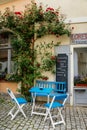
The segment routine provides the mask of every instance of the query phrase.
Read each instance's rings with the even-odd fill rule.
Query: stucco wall
[[[19,93],[17,92],[18,84],[14,82],[6,82],[2,81],[1,83],[0,81],[0,92],[6,93],[7,92],[7,88],[9,88],[15,93]]]
[[[56,8],[60,7],[60,8],[62,12],[62,13],[67,14],[65,15],[69,18],[72,17],[70,18],[79,17],[87,16],[87,10],[86,12],[87,8],[87,1],[85,0],[72,0],[74,1],[70,0],[36,0],[36,3],[40,4],[38,3],[43,3],[43,4],[46,9],[46,5],[50,6],[51,7]]]
[[[71,27],[75,27],[74,28],[72,32],[73,33],[86,33],[87,31],[87,27],[86,29],[87,23],[87,13],[86,9],[87,5],[87,1],[85,0],[81,1],[83,0],[73,0],[73,3],[72,0],[65,0],[67,1],[61,0],[62,1],[58,0],[34,0],[39,6],[41,2],[45,9],[48,7],[52,7],[56,9],[56,8],[60,7],[60,9],[61,13],[66,15],[66,18],[72,20],[70,21],[74,21],[71,19],[75,18],[76,22],[72,23],[74,22],[71,23]],[[0,10],[3,12],[6,7],[8,7],[12,8],[12,6],[15,6],[15,10],[18,11],[23,11],[25,6],[26,5],[30,3],[32,1],[30,0],[14,0],[16,1],[9,2],[5,4],[0,5]],[[69,38],[65,36],[58,38],[53,38],[53,35],[51,38],[52,39],[55,41],[61,41],[61,44],[70,44],[70,38]],[[49,42],[50,39],[50,37],[46,38],[44,39]],[[43,40],[41,39],[40,39],[41,41]],[[85,23],[84,21],[85,18]],[[82,22],[79,21],[81,20]]]
[[[81,21],[83,17],[87,17],[87,13],[86,9],[87,1],[85,0],[81,1],[83,0],[65,0],[67,1],[61,0],[62,1],[58,0],[33,0],[39,5],[41,2],[44,7],[45,10],[48,7],[52,7],[56,9],[56,8],[60,7],[60,10],[62,14],[65,14],[67,19],[71,19],[76,18],[77,22],[75,24],[75,22],[71,24],[71,27],[74,27],[74,30],[73,28],[72,33],[86,33],[87,31],[87,22],[79,22],[78,18],[81,18]],[[71,42],[70,38],[65,35],[61,37],[58,37],[58,38],[52,35],[48,36],[44,36],[44,37],[37,40],[36,43],[37,44],[41,42],[45,42],[47,43],[53,41],[55,42],[53,43],[55,43],[60,41],[62,45],[66,45],[71,44]],[[14,0],[16,1],[9,2],[5,4],[1,5],[0,6],[0,10],[3,12],[6,7],[8,7],[12,8],[12,6],[15,6],[15,10],[18,11],[23,11],[25,6],[26,5],[30,3],[32,1],[30,0]],[[56,77],[52,76],[51,75],[51,79],[53,79]]]
[[[60,11],[61,13],[66,15],[66,19],[65,22],[67,22],[71,24],[71,27],[75,27],[74,28],[72,32],[72,34],[77,33],[87,33],[87,1],[85,0],[72,0],[74,1],[70,0],[65,0],[67,1],[63,0],[46,0],[48,1],[44,0],[36,0],[36,3],[40,4],[41,2],[45,9],[48,7],[51,7],[56,9],[56,8],[60,7]],[[70,41],[70,39],[65,36],[61,37],[58,39],[60,40],[62,44],[71,44]]]
[[[72,17],[70,18],[81,17],[87,17],[87,10],[86,12],[87,6],[87,1],[85,0],[72,0],[74,1],[70,0],[65,0],[67,1],[63,0],[46,0],[48,1],[44,0],[32,0],[39,4],[42,3],[44,6],[45,9],[48,5],[49,6],[55,8],[56,8],[60,7],[62,13],[65,14],[66,14],[67,18],[68,18]],[[0,10],[3,10],[7,7],[12,7],[14,5],[18,11],[19,11],[23,10],[25,5],[31,2],[31,0],[13,0],[15,1],[11,1],[5,4],[1,4],[0,6]]]
[[[1,4],[0,6],[0,10],[3,12],[4,11],[6,7],[8,7],[13,8],[11,7],[15,6],[15,10],[18,11],[23,11],[25,6],[26,5],[31,3],[31,0],[16,0],[9,2],[5,4]],[[35,0],[33,0],[33,1],[34,1]]]
[[[74,27],[74,29],[72,33],[87,33],[87,22],[83,23],[85,22],[81,23],[76,23],[72,24],[72,27]]]

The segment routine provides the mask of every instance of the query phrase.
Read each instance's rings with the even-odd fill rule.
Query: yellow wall
[[[23,11],[23,10],[25,6],[26,5],[30,3],[32,1],[30,0],[14,0],[14,1],[6,3],[7,4],[1,4],[0,6],[0,10],[3,12],[4,11],[6,7],[8,7],[13,8],[11,7],[15,6],[15,10],[18,11]],[[35,0],[33,0],[33,1],[34,1]]]
[[[49,6],[55,8],[61,7],[60,8],[62,13],[65,14],[66,14],[67,18],[71,18],[82,17],[87,17],[87,10],[86,12],[87,8],[87,0],[72,0],[74,1],[70,0],[32,0],[39,4],[42,3],[44,6],[44,8],[49,7]],[[23,10],[25,5],[29,3],[30,3],[31,0],[14,0],[14,1],[6,3],[7,4],[1,4],[0,6],[0,10],[2,10],[2,11],[7,7],[12,7],[14,5],[18,11],[22,11]]]
[[[41,2],[45,9],[48,7],[52,7],[56,9],[56,8],[60,7],[60,9],[61,13],[66,15],[66,18],[71,20],[71,27],[74,27],[73,31],[72,29],[72,34],[77,33],[87,33],[87,0],[35,0],[35,2],[39,5]],[[12,9],[12,6],[15,6],[15,9],[18,11],[23,11],[23,10],[25,6],[26,5],[31,2],[29,1],[31,0],[15,0],[14,2],[10,2],[6,4],[0,5],[0,10],[3,11],[5,11],[3,10],[7,7],[11,7]],[[65,45],[66,44],[71,44],[70,39],[70,38],[65,35],[63,37],[57,38],[55,36],[51,35],[52,36],[46,36],[37,40],[36,42],[37,44],[41,42],[48,42],[55,41],[53,42],[61,41],[61,44]],[[70,22],[69,20],[68,22]],[[53,78],[55,78],[54,76]]]
[[[17,92],[18,86],[18,84],[14,82],[6,82],[2,81],[1,83],[0,81],[0,92],[6,93],[7,92],[7,88],[11,89],[14,93],[19,93]]]
[[[60,7],[60,9],[61,13],[66,15],[66,18],[71,20],[72,21],[71,23],[71,27],[74,27],[74,31],[73,29],[72,33],[86,33],[87,31],[87,13],[86,9],[87,5],[87,1],[85,0],[65,0],[67,1],[63,0],[46,0],[48,1],[44,0],[32,0],[34,1],[39,5],[41,2],[45,9],[48,7],[52,7],[56,9],[56,8]],[[0,5],[0,10],[3,12],[6,7],[8,7],[12,8],[12,6],[15,6],[15,10],[18,11],[23,11],[24,7],[32,1],[30,0],[14,0],[16,1],[9,2],[6,4],[4,4]],[[68,37],[64,36],[59,38],[60,39],[56,38],[52,38],[55,36],[52,36],[51,39],[54,39],[55,43],[57,41],[61,41],[61,44],[70,44],[70,39]],[[50,40],[50,37],[46,38],[48,37],[45,37],[45,40],[48,41]],[[75,18],[75,20],[73,23],[73,18]],[[86,20],[84,23],[84,18],[86,18]],[[81,19],[81,23],[80,21]],[[42,39],[41,40],[42,42]]]
[[[70,18],[79,17],[87,16],[87,0],[36,0],[36,3],[40,4],[38,3],[43,3],[43,4],[46,9],[46,4],[48,8],[49,6],[55,8],[56,8],[60,7],[63,14],[67,14],[65,15],[69,18],[72,17]]]
[[[85,22],[81,23],[74,24],[76,23],[72,24],[72,25],[74,28],[73,33],[87,33],[87,22],[83,23]]]
[[[69,21],[66,23],[70,23],[72,28],[73,27],[75,28],[72,30],[72,34],[75,33],[86,33],[87,31],[87,0],[72,0],[74,1],[70,0],[46,0],[48,1],[44,0],[36,0],[36,3],[40,4],[41,2],[45,9],[48,7],[51,7],[57,9],[59,6],[60,8],[60,12],[66,16],[66,21]],[[61,38],[58,39],[60,40],[62,44],[70,44],[70,39],[65,36],[64,36]]]

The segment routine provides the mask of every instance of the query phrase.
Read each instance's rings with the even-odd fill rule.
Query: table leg
[[[35,102],[36,94],[34,93],[32,93],[33,105],[32,106],[31,117],[34,111],[35,106]]]
[[[49,103],[49,94],[47,97],[47,103]]]

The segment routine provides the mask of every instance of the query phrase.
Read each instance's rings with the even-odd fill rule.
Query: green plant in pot
[[[77,86],[87,86],[87,77],[80,78],[82,77],[78,76],[76,77],[74,77],[74,85]]]

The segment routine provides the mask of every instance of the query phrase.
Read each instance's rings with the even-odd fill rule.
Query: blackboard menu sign
[[[58,54],[57,58],[56,59],[56,81],[65,81],[67,84],[68,78],[68,56],[65,54]]]

